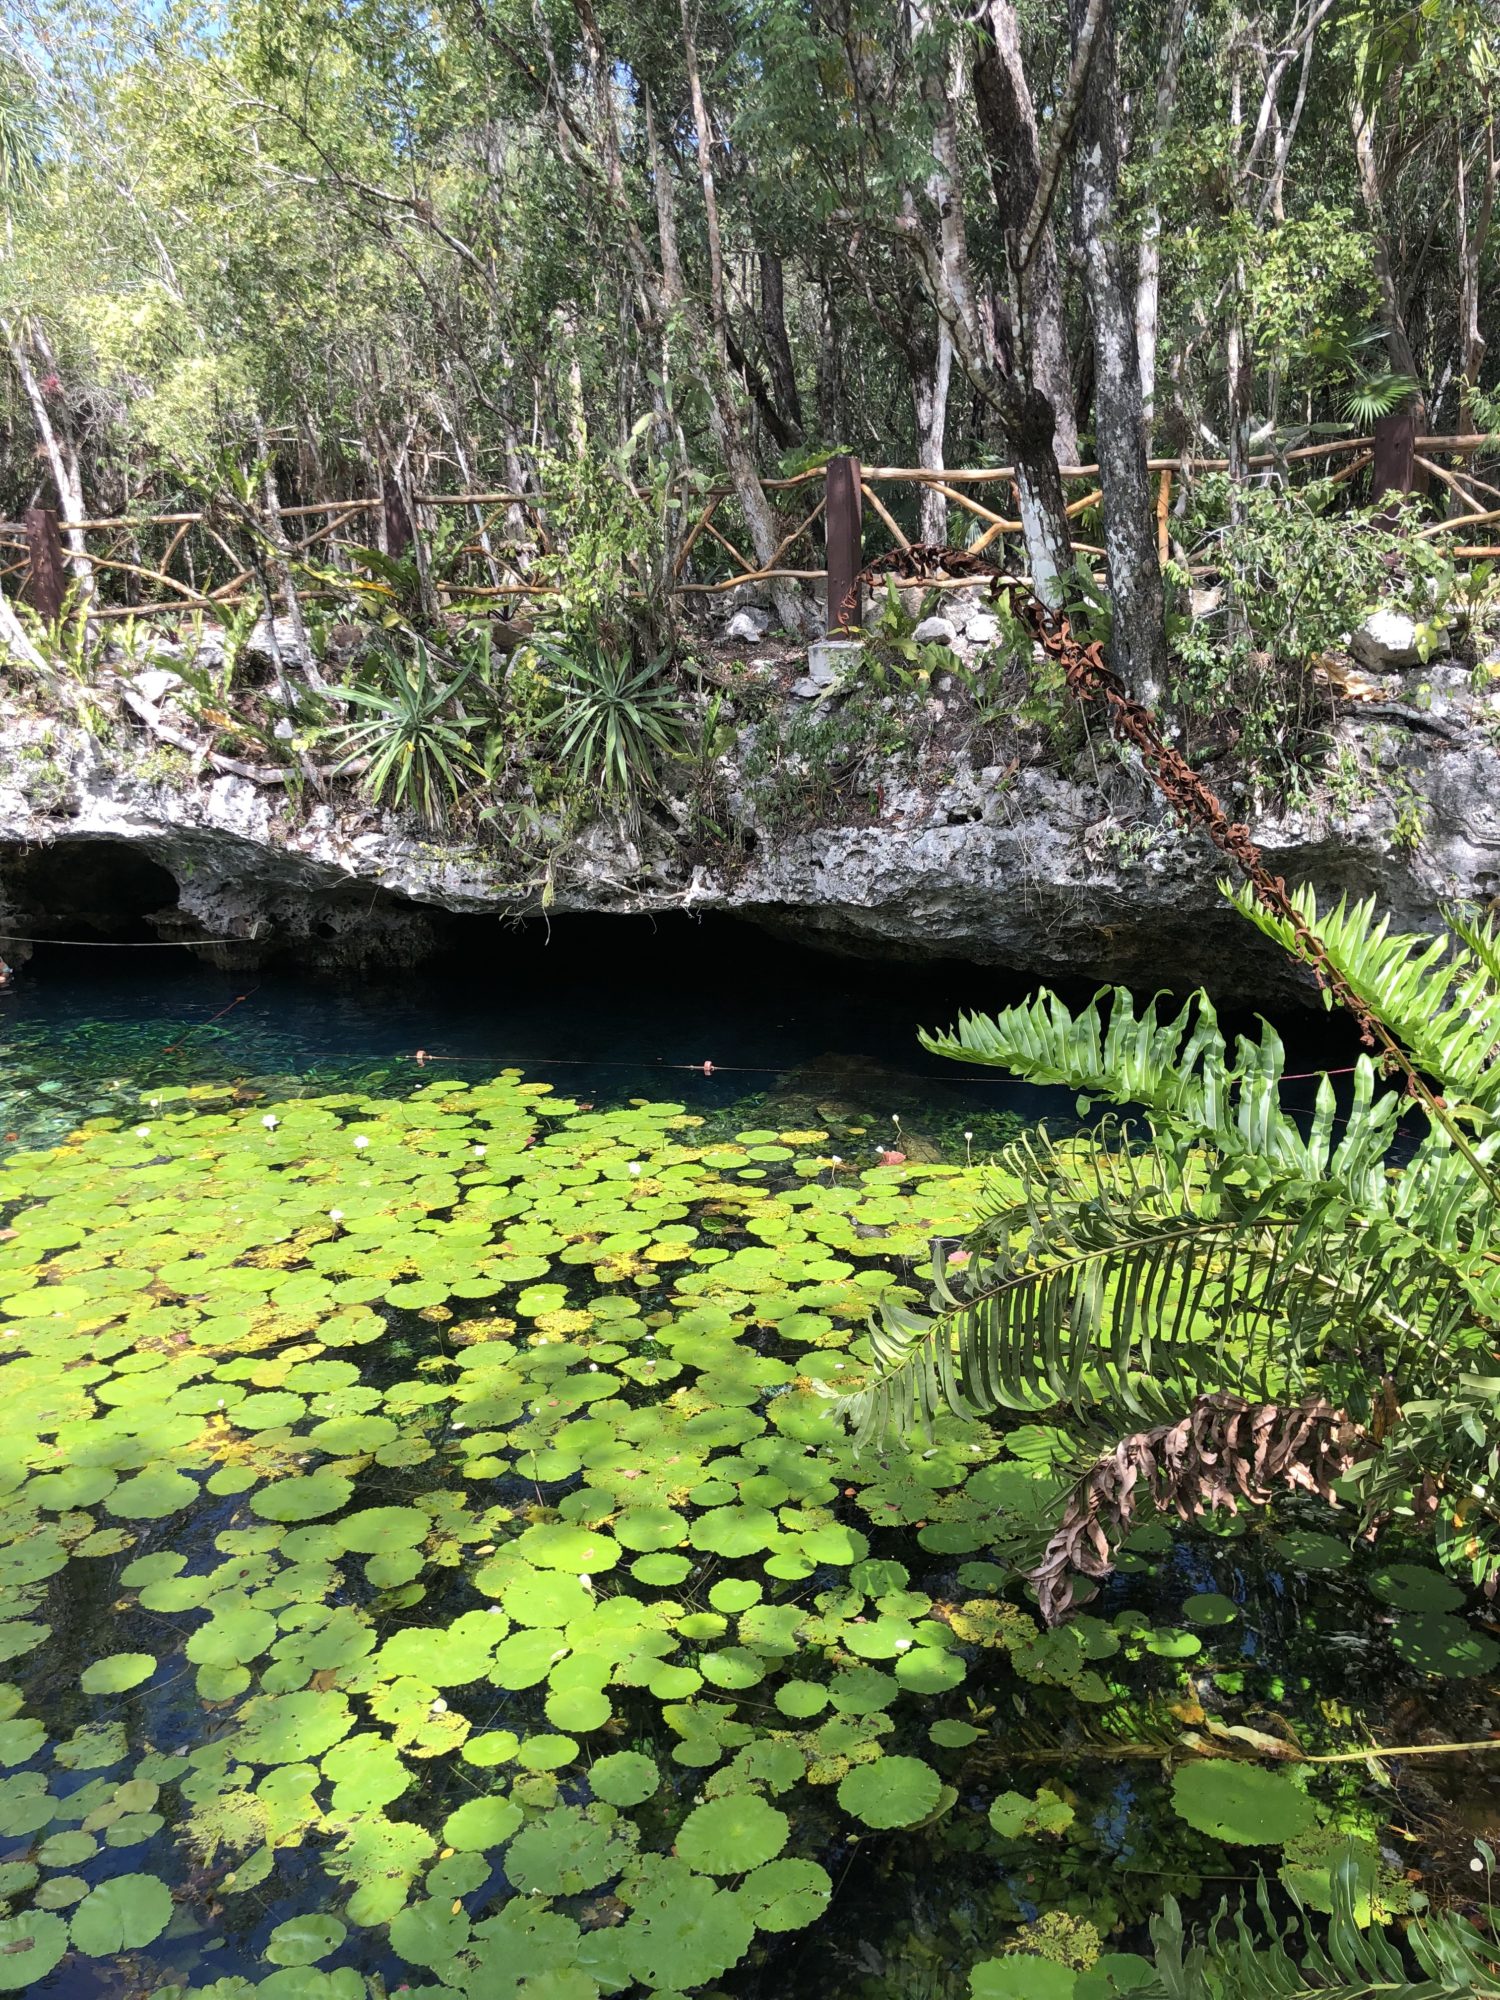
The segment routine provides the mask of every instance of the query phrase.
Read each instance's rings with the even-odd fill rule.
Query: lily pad
[[[865,1824],[882,1830],[915,1824],[935,1810],[943,1789],[938,1774],[921,1760],[904,1755],[879,1756],[874,1762],[856,1767],[839,1782],[838,1801],[842,1809]]]
[[[1314,1804],[1287,1773],[1225,1759],[1196,1760],[1180,1766],[1173,1781],[1173,1805],[1180,1816],[1198,1830],[1228,1842],[1255,1845],[1282,1845],[1305,1831],[1317,1820]]]
[[[139,1949],[153,1942],[167,1926],[172,1914],[172,1899],[166,1884],[157,1877],[143,1874],[117,1876],[91,1889],[75,1910],[71,1920],[71,1938],[75,1948],[93,1957],[110,1957],[122,1951]]]
[[[790,1835],[788,1816],[750,1793],[712,1800],[693,1809],[677,1833],[675,1853],[697,1871],[713,1874],[740,1874],[778,1856]]]

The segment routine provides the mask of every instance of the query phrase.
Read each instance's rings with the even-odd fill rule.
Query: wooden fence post
[[[33,506],[25,512],[24,523],[28,554],[28,570],[23,592],[25,600],[47,624],[54,624],[61,618],[67,589],[67,580],[58,517],[54,510]]]
[[[862,628],[862,591],[859,579],[862,568],[862,498],[860,461],[852,455],[841,455],[829,458],[825,471],[827,576],[826,633],[830,637],[858,635]]]
[[[389,469],[382,469],[382,495],[386,540],[386,554],[398,558],[404,555],[414,540],[413,526],[397,479]]]
[[[1371,501],[1377,503],[1389,493],[1405,494],[1422,489],[1426,481],[1419,481],[1415,464],[1416,419],[1414,410],[1406,409],[1378,418],[1373,424],[1373,459],[1371,473]]]

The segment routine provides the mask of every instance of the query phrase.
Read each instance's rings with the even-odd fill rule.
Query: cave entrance
[[[0,952],[6,951],[6,938],[134,943],[155,941],[160,933],[155,919],[178,907],[178,885],[172,874],[131,842],[90,839],[58,842],[45,847],[0,847]]]

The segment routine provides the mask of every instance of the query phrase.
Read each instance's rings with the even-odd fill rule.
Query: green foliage
[[[1306,1124],[1282,1101],[1283,1046],[1268,1024],[1229,1050],[1201,993],[1171,1019],[1120,990],[1074,1015],[1051,994],[922,1040],[932,1051],[1142,1109],[1148,1138],[1105,1124],[1066,1144],[1024,1140],[1003,1153],[978,1223],[958,1254],[935,1245],[930,1317],[890,1300],[872,1334],[878,1373],[842,1405],[862,1441],[932,1425],[937,1412],[1064,1409],[1106,1436],[1179,1417],[1222,1388],[1279,1406],[1319,1394],[1347,1414],[1362,1439],[1358,1477],[1367,1524],[1414,1505],[1437,1521],[1440,1554],[1479,1581],[1500,1574],[1500,1514],[1488,1495],[1500,1465],[1499,1403],[1483,1330],[1498,1309],[1492,1156],[1500,1145],[1500,936],[1493,922],[1454,912],[1447,938],[1394,935],[1368,904],[1320,913],[1307,895],[1301,905],[1338,973],[1434,1081],[1447,1107],[1409,1151],[1397,1134],[1404,1096],[1362,1055],[1346,1105],[1325,1076]],[[1244,893],[1241,911],[1289,949],[1290,931]],[[1390,1423],[1370,1385],[1384,1380],[1395,1406],[1413,1405],[1416,1428]]]
[[[667,656],[639,662],[626,650],[613,650],[599,637],[565,644],[539,637],[534,648],[548,669],[548,680],[556,702],[545,727],[557,741],[557,755],[571,785],[632,805],[657,787],[663,762],[682,753],[686,740],[684,706],[669,676]]]
[[[358,763],[361,787],[374,803],[413,813],[426,825],[437,826],[477,768],[472,741],[480,720],[465,710],[461,698],[472,677],[472,667],[440,668],[426,641],[416,638],[409,658],[391,647],[372,655],[372,669],[379,677],[375,685],[355,684],[339,689],[339,697],[365,713],[366,718],[329,728],[324,738],[338,750],[337,772]]]

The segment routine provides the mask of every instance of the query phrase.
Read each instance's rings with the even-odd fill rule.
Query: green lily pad
[[[309,1914],[288,1919],[275,1927],[266,1945],[265,1956],[272,1964],[285,1967],[310,1966],[337,1950],[347,1935],[347,1926],[337,1917],[325,1914]]]
[[[697,1871],[712,1874],[740,1874],[780,1854],[791,1832],[787,1815],[749,1793],[712,1800],[693,1809],[677,1833],[675,1853]]]
[[[642,1803],[657,1792],[660,1782],[660,1775],[654,1760],[638,1752],[620,1751],[598,1759],[588,1768],[589,1783],[596,1797],[613,1806],[626,1808]]]
[[[1179,1767],[1173,1782],[1173,1804],[1178,1814],[1196,1829],[1225,1841],[1253,1845],[1281,1845],[1307,1830],[1317,1820],[1313,1802],[1286,1773],[1228,1760],[1214,1759],[1190,1762]]]
[[[528,1825],[512,1839],[506,1853],[506,1874],[520,1892],[572,1896],[597,1887],[621,1873],[634,1852],[634,1830],[628,1822],[613,1824],[597,1816],[594,1809],[560,1805]]]
[[[906,1755],[880,1756],[874,1762],[856,1767],[841,1780],[838,1789],[839,1807],[864,1824],[880,1829],[890,1829],[915,1824],[936,1809],[943,1789],[938,1774],[922,1761]]]
[[[31,1985],[46,1977],[62,1959],[69,1942],[69,1927],[60,1917],[46,1910],[33,1910],[20,1915],[0,1919],[0,1990],[8,1991]]]
[[[1396,1620],[1391,1632],[1392,1645],[1405,1661],[1422,1671],[1450,1678],[1465,1678],[1490,1672],[1500,1658],[1500,1644],[1461,1619],[1438,1612],[1407,1612]]]
[[[336,1512],[346,1504],[354,1490],[352,1480],[324,1469],[311,1474],[283,1479],[262,1487],[253,1495],[249,1504],[253,1512],[263,1518],[283,1522],[304,1522]]]
[[[91,1694],[110,1694],[124,1692],[141,1684],[153,1675],[157,1662],[153,1655],[142,1653],[117,1653],[91,1662],[83,1670],[79,1681],[84,1693]]]
[[[73,1947],[93,1957],[110,1957],[122,1951],[140,1949],[154,1941],[166,1927],[172,1916],[172,1899],[166,1884],[157,1877],[143,1874],[118,1876],[91,1889],[76,1909],[70,1922]]]
[[[486,1851],[502,1846],[522,1823],[522,1810],[509,1798],[493,1795],[467,1801],[448,1816],[443,1825],[443,1838],[445,1845],[464,1851]]]
[[[1436,1570],[1409,1563],[1397,1563],[1384,1566],[1370,1577],[1370,1589],[1377,1597],[1403,1611],[1426,1613],[1445,1613],[1456,1609],[1464,1602],[1464,1592],[1453,1579]]]

